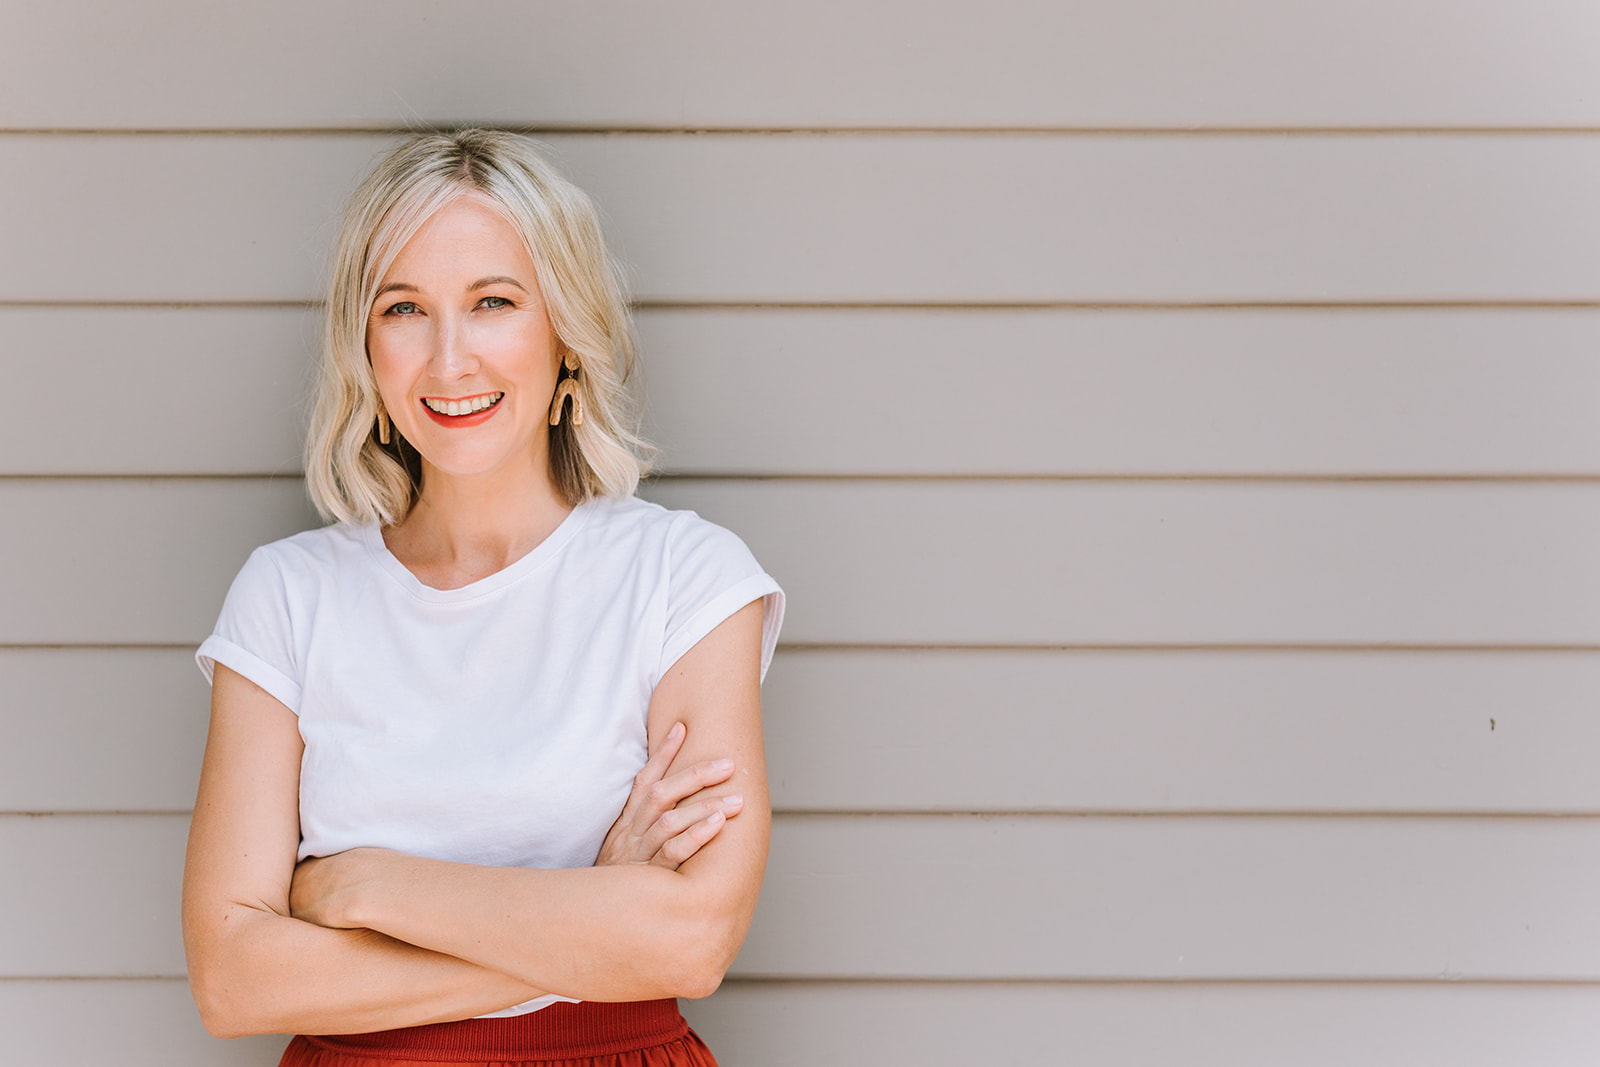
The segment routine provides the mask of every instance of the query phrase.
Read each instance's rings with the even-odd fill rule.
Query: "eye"
[[[507,298],[500,296],[487,296],[480,301],[480,306],[491,309],[495,309],[511,306],[511,301]]]
[[[415,302],[403,301],[393,305],[384,312],[385,315],[407,315],[416,314],[419,310]]]

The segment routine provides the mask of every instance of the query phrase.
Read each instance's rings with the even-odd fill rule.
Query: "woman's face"
[[[423,457],[425,479],[438,473],[464,477],[510,472],[525,464],[541,475],[547,475],[548,414],[561,358],[535,276],[535,267],[516,231],[490,203],[468,194],[452,202],[433,215],[407,243],[382,278],[366,331],[367,351],[384,404],[396,428]]]

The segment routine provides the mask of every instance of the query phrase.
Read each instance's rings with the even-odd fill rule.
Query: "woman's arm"
[[[303,746],[294,714],[266,692],[220,664],[215,670],[211,723],[189,840],[183,890],[183,931],[191,986],[206,1029],[219,1036],[274,1032],[360,1032],[464,1018],[504,1008],[541,995],[540,991],[504,974],[366,930],[332,930],[290,917],[288,898],[299,843],[298,784]]]
[[[360,849],[303,865],[292,890],[293,911],[333,926],[370,928],[407,942],[509,974],[534,987],[588,1000],[634,1000],[679,995],[699,998],[713,992],[741,944],[757,901],[770,835],[770,811],[760,725],[759,670],[763,609],[758,600],[732,616],[683,656],[657,686],[648,711],[652,749],[663,742],[673,723],[684,722],[689,732],[673,766],[696,765],[720,756],[732,758],[735,770],[729,780],[706,791],[707,796],[741,795],[740,816],[724,823],[716,838],[674,870],[652,864],[560,870],[487,867],[422,859],[386,850]]]

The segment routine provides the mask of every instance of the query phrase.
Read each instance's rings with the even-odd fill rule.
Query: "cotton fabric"
[[[370,845],[435,859],[488,865],[563,868],[591,866],[648,755],[647,709],[655,685],[688,649],[744,605],[764,600],[761,674],[766,675],[783,616],[783,593],[735,535],[686,511],[670,511],[630,496],[583,502],[533,551],[493,575],[456,590],[426,587],[387,550],[378,527],[338,524],[257,548],[239,573],[196,660],[209,679],[220,662],[266,690],[297,715],[305,744],[300,783],[301,859]],[[564,998],[542,997],[496,1015],[534,1010]]]

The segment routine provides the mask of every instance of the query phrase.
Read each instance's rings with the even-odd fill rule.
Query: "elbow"
[[[214,933],[209,937],[197,930],[185,929],[185,944],[189,987],[203,1027],[212,1036],[223,1038],[242,1037],[274,1032],[269,1020],[262,1017],[259,983],[243,972],[236,962],[240,956],[239,946]]]
[[[674,976],[675,995],[690,999],[701,999],[715,993],[740,950],[749,922],[749,915],[739,908],[722,913],[702,916],[692,924],[687,938],[677,956],[679,963]]]
[[[243,998],[230,994],[228,983],[218,981],[203,969],[191,969],[190,988],[204,1029],[215,1038],[231,1038],[249,1036],[269,1032],[251,1018]]]
[[[676,970],[671,982],[673,988],[672,995],[689,999],[701,999],[712,995],[719,987],[731,961],[714,954],[702,951],[694,954],[692,958],[684,960]]]

